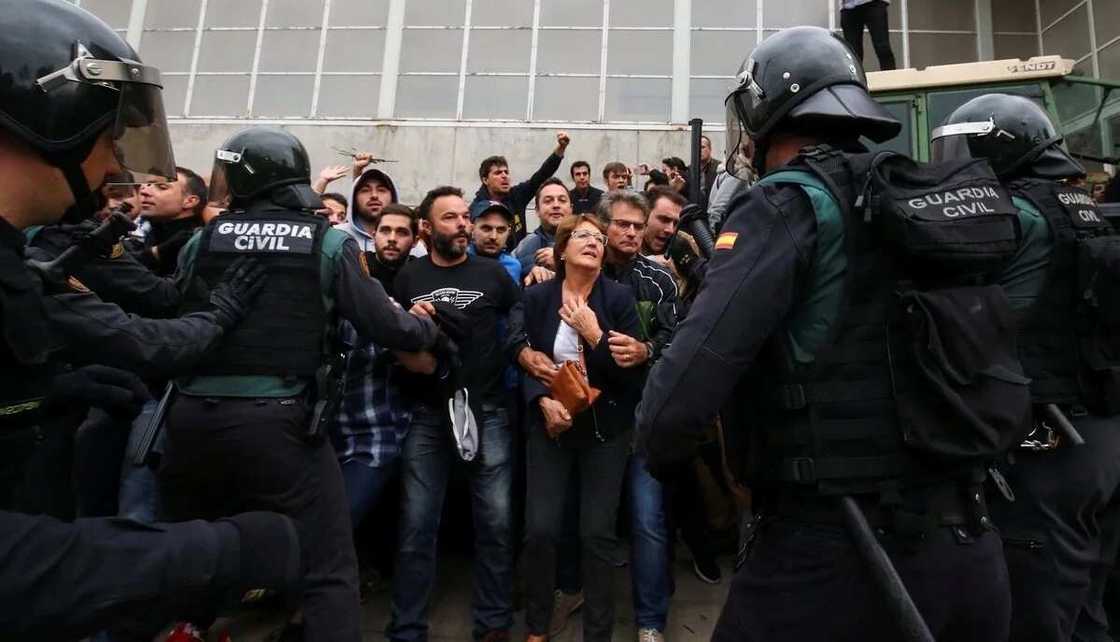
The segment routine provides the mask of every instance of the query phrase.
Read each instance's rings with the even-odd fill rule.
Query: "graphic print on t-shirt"
[[[427,294],[420,295],[411,299],[413,304],[421,302],[442,302],[450,304],[461,310],[466,308],[483,296],[484,292],[469,290],[462,290],[458,288],[450,287],[437,289]]]

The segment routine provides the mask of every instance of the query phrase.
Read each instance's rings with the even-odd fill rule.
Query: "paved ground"
[[[672,602],[666,636],[668,642],[697,642],[709,640],[726,593],[730,575],[729,560],[721,560],[724,576],[721,585],[708,585],[698,580],[691,571],[691,560],[682,548],[676,566],[677,590]],[[470,561],[465,555],[446,553],[441,562],[440,579],[433,597],[431,620],[431,642],[469,642],[471,638],[470,597]],[[617,569],[614,580],[617,609],[614,642],[632,642],[635,638],[630,582],[627,568]],[[388,593],[384,590],[371,596],[363,607],[364,640],[384,640],[383,631],[389,617]],[[234,642],[257,642],[278,623],[276,618],[257,616],[239,619],[232,627]],[[569,627],[552,642],[577,642],[583,638],[578,613]],[[515,614],[514,642],[524,639],[524,611]]]

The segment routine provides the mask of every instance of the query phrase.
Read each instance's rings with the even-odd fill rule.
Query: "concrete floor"
[[[683,548],[675,565],[676,593],[672,599],[666,635],[668,642],[697,642],[709,640],[726,594],[731,572],[729,559],[721,560],[724,577],[719,585],[709,585],[697,579],[691,569],[691,559]],[[470,593],[470,560],[463,554],[445,553],[440,562],[440,575],[431,606],[431,642],[468,642],[471,638]],[[629,642],[636,639],[628,567],[616,570],[614,581],[617,608],[614,642]],[[362,621],[364,640],[384,640],[383,632],[389,619],[388,589],[384,588],[369,597],[363,606]],[[274,630],[280,622],[277,616],[259,613],[238,618],[230,628],[234,642],[263,642],[269,630]],[[577,642],[582,639],[582,626],[577,613],[566,629],[551,642]],[[524,610],[515,613],[515,625],[512,636],[513,641],[524,640]]]

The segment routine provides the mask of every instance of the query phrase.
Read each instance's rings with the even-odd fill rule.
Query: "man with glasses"
[[[636,298],[642,334],[641,340],[613,332],[608,339],[612,354],[622,367],[640,367],[655,361],[669,341],[677,322],[677,286],[671,274],[652,260],[641,255],[642,242],[650,214],[650,205],[641,194],[625,190],[615,190],[604,196],[599,205],[598,216],[608,222],[606,259],[603,272],[607,277],[631,287]],[[666,517],[663,485],[648,474],[642,458],[635,456],[631,459],[629,471],[632,512],[632,575],[635,617],[640,642],[661,642],[666,623],[671,589],[670,566],[670,540]]]

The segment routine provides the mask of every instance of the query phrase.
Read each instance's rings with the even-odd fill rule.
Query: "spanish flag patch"
[[[714,246],[715,250],[731,250],[734,246],[738,237],[738,233],[734,232],[726,232],[721,234],[720,234]]]

